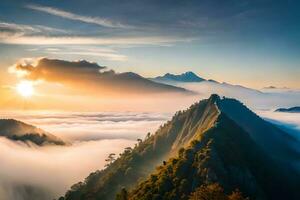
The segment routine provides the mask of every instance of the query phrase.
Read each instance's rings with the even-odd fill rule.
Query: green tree
[[[119,191],[121,192],[116,195],[116,200],[128,200],[128,193],[126,189],[124,188],[121,189],[123,190]]]
[[[206,185],[202,185],[195,190],[196,191],[192,193],[189,200],[228,200],[227,196],[225,194],[223,189],[219,184],[215,183],[214,184]]]
[[[243,197],[242,193],[238,190],[233,191],[228,197],[228,200],[249,200],[249,198],[247,198]]]
[[[150,138],[151,134],[149,131],[146,136],[146,139]]]
[[[238,190],[233,191],[230,195],[226,195],[224,192],[223,188],[217,183],[213,183],[213,184],[206,185],[202,185],[195,190],[196,191],[192,193],[189,200],[249,200],[249,198],[247,198],[243,197],[242,193]]]
[[[115,158],[115,153],[110,153],[107,158],[107,159],[104,160],[107,162],[105,166],[106,167],[110,166],[116,159]]]

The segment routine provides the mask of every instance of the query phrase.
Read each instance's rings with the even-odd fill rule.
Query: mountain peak
[[[190,71],[188,71],[184,73],[181,74],[184,75],[190,75],[197,76],[194,72]]]
[[[178,75],[169,73],[167,73],[163,76],[159,76],[155,78],[156,80],[161,81],[168,81],[185,82],[200,82],[206,80],[198,76],[193,72],[192,71],[188,71]]]
[[[289,140],[286,133],[262,119],[237,100],[223,97],[213,93],[208,99],[201,100],[183,111],[178,111],[169,121],[164,124],[153,134],[147,135],[146,139],[133,148],[127,148],[116,160],[103,170],[93,173],[82,183],[75,184],[66,194],[63,200],[92,199],[110,200],[116,197],[117,192],[125,188],[131,190],[128,194],[130,198],[124,198],[133,200],[146,199],[179,199],[188,200],[190,195],[196,188],[207,183],[219,183],[227,194],[237,188],[252,199],[291,199],[299,199],[298,187],[300,178],[296,175],[289,178],[288,174],[298,174],[292,167],[281,164],[297,158],[294,150],[286,147]],[[290,197],[295,194],[295,198]]]

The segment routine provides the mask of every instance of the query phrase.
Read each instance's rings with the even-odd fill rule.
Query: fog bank
[[[1,137],[0,140],[0,158],[1,162],[0,179],[0,196],[6,199],[18,200],[22,200],[26,199],[26,190],[25,186],[29,186],[40,189],[34,194],[40,194],[40,197],[35,196],[38,200],[51,196],[52,198],[63,194],[73,184],[84,179],[88,174],[98,169],[103,168],[106,156],[110,153],[115,153],[118,155],[126,146],[131,146],[135,143],[134,141],[121,139],[77,142],[70,146],[51,146],[41,147],[33,146],[29,147],[21,143],[14,142]],[[43,196],[43,189],[47,195]],[[32,191],[27,188],[27,193]]]
[[[36,126],[56,135],[57,136],[66,140],[73,141],[83,141],[109,139],[124,139],[135,140],[138,138],[143,138],[147,132],[154,132],[162,123],[170,118],[172,114],[168,113],[148,113],[126,112],[31,112],[27,112],[4,112],[0,113],[1,116],[7,118],[13,118]]]

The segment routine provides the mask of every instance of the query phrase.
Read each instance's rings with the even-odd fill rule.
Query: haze
[[[90,173],[104,168],[107,156],[111,153],[115,153],[117,157],[127,147],[133,147],[141,142],[149,133],[153,134],[178,111],[186,109],[203,99],[208,98],[213,94],[239,100],[261,117],[283,130],[297,142],[300,142],[300,114],[273,112],[279,108],[286,108],[300,106],[300,33],[299,0],[267,0],[220,1],[194,0],[187,1],[173,0],[152,1],[142,0],[124,1],[116,0],[77,0],[71,1],[5,0],[0,2],[0,119],[14,119],[42,129],[65,141],[67,145],[36,144],[30,140],[20,140],[14,135],[10,138],[0,134],[0,200],[47,200],[56,198],[62,195],[74,184],[85,179]],[[24,138],[35,137],[26,132]],[[300,147],[296,145],[292,148],[300,151]]]

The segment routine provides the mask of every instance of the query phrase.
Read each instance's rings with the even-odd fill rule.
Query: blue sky
[[[0,72],[2,78],[7,71],[7,67],[23,57],[48,57],[69,60],[75,60],[84,59],[97,62],[101,65],[106,65],[119,72],[132,71],[139,73],[145,76],[155,76],[168,72],[179,73],[191,70],[203,77],[258,88],[271,85],[282,87],[300,87],[300,60],[299,56],[300,48],[300,15],[298,11],[300,7],[299,1],[293,0],[278,1],[262,0],[231,0],[227,1],[207,0],[188,1],[164,0],[103,1],[89,0],[64,1],[60,0],[44,1],[19,1],[5,0],[0,2]]]

